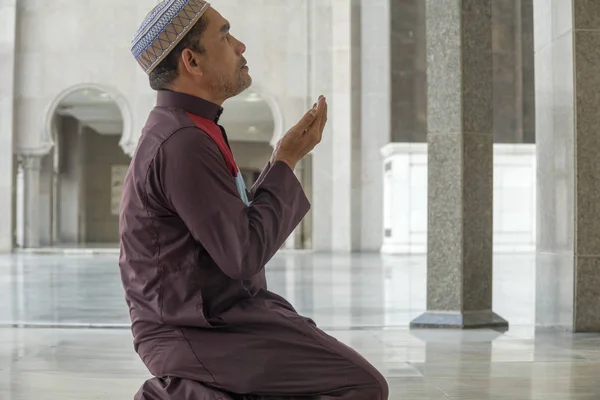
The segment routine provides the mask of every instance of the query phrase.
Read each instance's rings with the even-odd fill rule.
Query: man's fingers
[[[322,109],[322,95],[318,102],[314,104],[312,109],[310,109],[298,123],[294,128],[300,132],[303,132],[310,128],[317,119],[321,114]]]
[[[321,96],[318,101],[316,111],[317,109],[317,118],[315,122],[313,127],[317,130],[316,134],[319,135],[318,131],[322,125],[322,121],[326,113],[327,103],[326,105],[326,100],[324,96]]]
[[[323,111],[320,123],[320,134],[322,135],[324,128],[327,122],[328,116],[328,104],[325,102]]]
[[[322,114],[323,110],[323,109],[326,105],[326,100],[324,96],[321,96],[318,101],[317,104],[317,112],[318,110],[319,114]]]
[[[316,119],[318,115],[317,111],[313,108],[307,112],[294,128],[296,130],[300,132],[304,132],[305,131],[313,124]]]
[[[316,137],[318,142],[320,143],[322,139],[323,132],[327,119],[327,114],[328,106],[325,99],[323,99],[323,103],[319,111],[319,115],[317,121],[313,126],[314,134]]]

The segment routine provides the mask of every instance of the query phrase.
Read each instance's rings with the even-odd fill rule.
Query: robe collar
[[[183,93],[166,90],[159,90],[157,96],[157,106],[162,107],[167,107],[183,109],[185,111],[209,120],[218,124],[220,116],[223,112],[223,108],[216,104],[206,100]]]

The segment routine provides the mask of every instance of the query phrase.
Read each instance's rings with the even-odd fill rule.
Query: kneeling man
[[[320,142],[327,117],[327,101],[323,96],[282,139],[268,164],[251,190],[247,190],[230,148],[225,130],[219,124],[223,102],[249,88],[251,79],[244,55],[245,45],[230,34],[230,24],[206,2],[199,0],[164,0],[148,15],[133,41],[132,53],[149,77],[151,87],[157,91],[157,102],[144,128],[124,184],[120,217],[120,270],[132,321],[135,348],[154,378],[146,382],[137,394],[136,399],[309,399],[385,400],[389,397],[385,379],[359,354],[318,329],[312,321],[299,315],[285,299],[267,290],[264,267],[310,209],[309,203],[293,171],[296,164]]]

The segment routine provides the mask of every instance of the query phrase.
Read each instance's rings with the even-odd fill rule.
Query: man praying
[[[252,81],[244,54],[246,46],[232,35],[228,21],[206,2],[199,0],[164,0],[145,18],[132,43],[132,53],[149,78],[150,86],[157,91],[157,101],[143,130],[124,183],[120,216],[120,271],[131,318],[135,349],[154,378],[147,380],[135,396],[137,400],[261,399],[384,400],[388,398],[388,386],[380,373],[356,352],[320,330],[312,320],[299,315],[285,299],[267,289],[265,266],[308,212],[310,205],[294,172],[295,165],[320,142],[327,119],[327,102],[323,96],[281,139],[270,161],[252,188],[247,190],[230,148],[225,130],[219,123],[223,102],[250,87]]]

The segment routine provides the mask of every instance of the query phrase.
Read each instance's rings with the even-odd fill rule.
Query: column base
[[[411,321],[410,326],[411,329],[483,329],[487,328],[494,329],[508,330],[509,325],[507,321],[492,311],[483,311],[465,312],[455,311],[442,312],[428,311]]]

